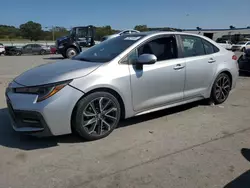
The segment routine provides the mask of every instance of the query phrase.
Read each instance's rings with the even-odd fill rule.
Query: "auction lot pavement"
[[[126,187],[171,188],[218,188],[222,187],[229,188],[250,188],[250,152],[246,149],[250,149],[250,77],[245,76],[239,78],[236,89],[232,93],[224,104],[216,106],[209,106],[199,102],[122,121],[117,129],[111,135],[104,139],[92,142],[83,142],[80,138],[70,135],[47,138],[35,138],[27,136],[22,136],[12,131],[7,113],[4,95],[4,91],[7,83],[20,73],[30,68],[47,62],[51,63],[61,58],[57,55],[42,56],[0,57],[0,188],[60,188],[103,188]]]

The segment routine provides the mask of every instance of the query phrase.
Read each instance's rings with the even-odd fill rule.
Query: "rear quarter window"
[[[207,54],[212,54],[218,52],[219,50],[217,47],[208,41],[204,39],[202,39],[202,40],[204,47],[206,55]]]

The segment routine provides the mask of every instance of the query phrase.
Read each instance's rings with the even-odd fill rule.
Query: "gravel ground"
[[[69,135],[47,138],[36,138],[20,135],[11,130],[4,97],[4,90],[8,82],[23,71],[35,66],[60,59],[57,55],[41,56],[0,57],[0,188],[49,188],[53,187],[70,188],[90,187],[95,188],[136,187],[161,188],[199,188],[218,188],[222,187],[229,188],[250,188],[250,115],[250,77],[245,76],[239,78],[236,89],[231,94],[229,98],[224,104],[216,106],[209,106],[198,102],[122,121],[119,127],[107,138],[92,142],[83,142],[80,138]]]

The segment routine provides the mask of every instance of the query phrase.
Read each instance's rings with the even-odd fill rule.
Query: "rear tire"
[[[224,102],[225,102],[229,95],[231,88],[231,81],[229,77],[226,73],[221,73],[216,79],[213,85],[211,93],[211,98],[210,96],[211,101],[215,103],[216,104],[220,104]]]
[[[77,55],[78,53],[76,49],[74,48],[68,48],[66,52],[66,54],[67,58],[71,58]]]
[[[107,92],[96,92],[90,94],[83,98],[78,102],[76,106],[75,113],[72,118],[72,128],[82,137],[86,140],[90,141],[100,139],[105,137],[109,135],[116,127],[119,122],[121,114],[121,110],[120,105],[116,97],[111,94]]]

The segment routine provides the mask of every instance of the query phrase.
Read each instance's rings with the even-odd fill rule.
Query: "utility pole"
[[[54,26],[52,24],[51,28],[52,32],[52,38],[54,42]],[[51,27],[45,27],[43,28],[49,29]]]
[[[53,40],[54,42],[54,26],[52,24],[52,30]]]

